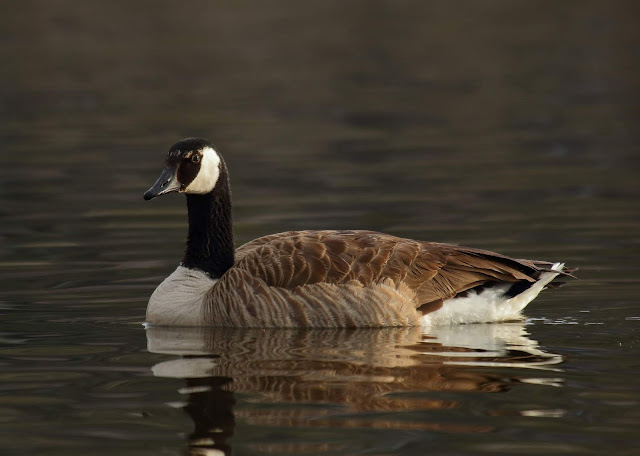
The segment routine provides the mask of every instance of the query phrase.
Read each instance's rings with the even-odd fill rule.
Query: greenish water
[[[0,4],[0,453],[10,455],[128,454],[304,454],[325,455],[636,454],[640,421],[640,318],[638,90],[640,86],[640,43],[635,2],[535,2],[531,1],[393,2],[87,2],[60,0]],[[223,154],[231,172],[238,245],[264,234],[293,229],[372,229],[408,237],[480,247],[519,257],[560,261],[579,268],[579,279],[560,289],[545,291],[526,311],[526,322],[441,328],[334,331],[244,330],[146,330],[142,325],[148,295],[181,259],[186,225],[185,203],[179,194],[144,203],[142,193],[156,180],[166,150],[179,138],[195,135],[210,137]]]

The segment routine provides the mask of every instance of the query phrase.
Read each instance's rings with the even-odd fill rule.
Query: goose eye
[[[193,156],[192,154],[191,161],[194,163],[198,163],[200,160],[200,155],[198,154],[194,154]]]

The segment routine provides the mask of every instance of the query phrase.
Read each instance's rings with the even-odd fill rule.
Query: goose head
[[[177,192],[189,194],[206,194],[212,192],[219,180],[222,160],[209,141],[202,138],[188,138],[180,141],[172,146],[166,157],[165,167],[152,187],[144,193],[144,200],[150,200],[158,196],[173,192]]]

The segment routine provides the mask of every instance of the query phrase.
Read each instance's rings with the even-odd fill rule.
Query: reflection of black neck
[[[232,224],[231,196],[227,169],[223,162],[220,165],[220,174],[215,187],[210,193],[202,195],[196,194],[187,194],[189,229],[185,255],[182,265],[191,269],[198,269],[203,271],[213,278],[218,278],[234,265],[234,246]]]
[[[184,409],[193,421],[195,426],[194,431],[190,436],[190,445],[199,448],[208,448],[220,450],[226,455],[231,454],[231,446],[226,442],[233,435],[235,427],[235,420],[233,412],[235,401],[233,392],[222,389],[233,380],[228,377],[208,377],[210,378],[187,379],[187,387],[197,389],[189,395],[188,403]],[[201,391],[197,391],[200,386]]]

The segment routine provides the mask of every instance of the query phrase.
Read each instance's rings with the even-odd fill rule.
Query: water
[[[637,102],[640,40],[635,2],[382,2],[107,2],[59,1],[10,2],[0,6],[0,133],[0,454],[81,454],[370,454],[636,454],[640,416],[638,203],[640,197]],[[266,233],[291,229],[362,228],[489,249],[520,257],[563,261],[579,268],[579,280],[543,293],[527,310],[524,323],[421,329],[305,331],[273,330],[145,330],[142,326],[147,297],[181,258],[186,227],[184,200],[178,194],[144,203],[142,193],[155,181],[167,148],[182,136],[209,136],[223,153],[231,171],[238,245]]]

